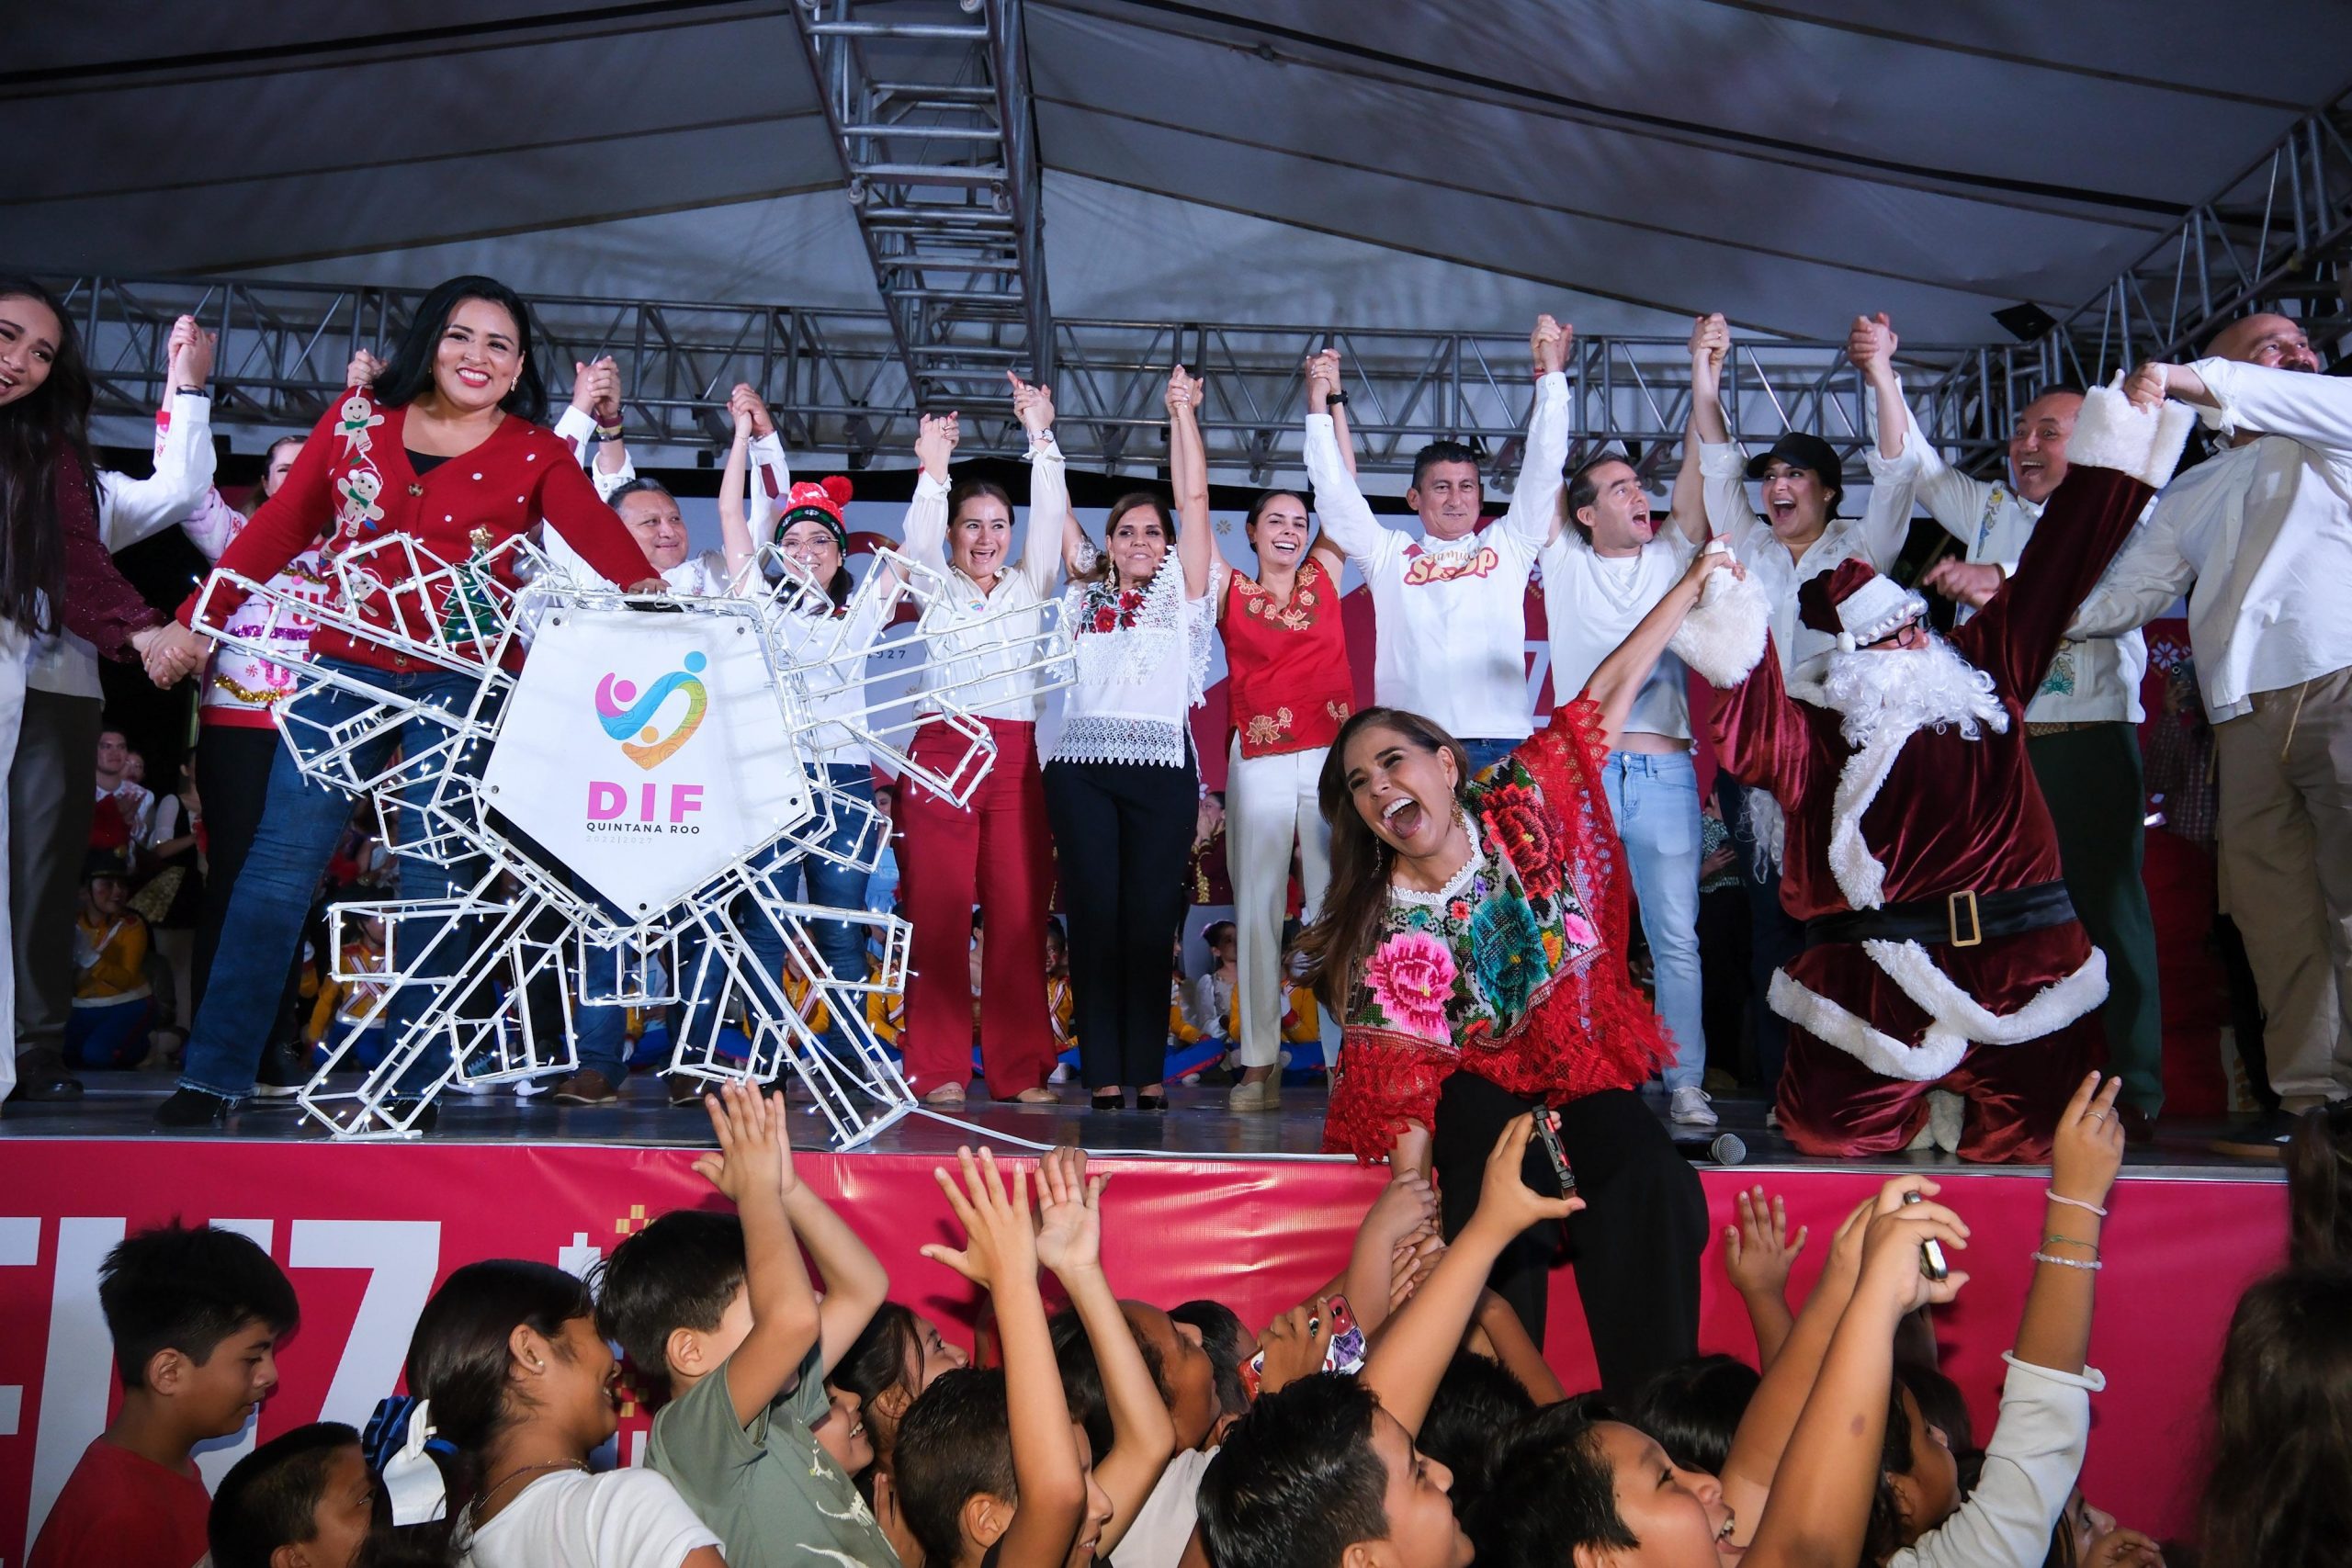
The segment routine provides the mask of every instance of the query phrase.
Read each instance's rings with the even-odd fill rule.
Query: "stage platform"
[[[435,1134],[406,1144],[337,1145],[300,1132],[290,1101],[242,1112],[233,1134],[155,1134],[148,1124],[166,1076],[92,1075],[86,1099],[61,1106],[9,1106],[0,1125],[0,1562],[16,1561],[80,1451],[107,1419],[114,1377],[95,1294],[97,1262],[127,1231],[179,1217],[235,1226],[265,1244],[297,1283],[305,1320],[279,1353],[280,1387],[245,1433],[202,1457],[212,1481],[256,1438],[320,1417],[358,1422],[396,1384],[413,1321],[435,1283],[458,1264],[493,1256],[537,1258],[585,1273],[612,1243],[667,1210],[718,1202],[689,1166],[710,1135],[700,1110],[669,1108],[653,1078],[639,1078],[615,1108],[556,1108],[542,1099],[448,1097]],[[1321,1090],[1290,1089],[1282,1114],[1228,1114],[1221,1089],[1176,1089],[1168,1113],[1091,1114],[1081,1103],[1028,1108],[973,1099],[953,1122],[910,1114],[850,1154],[821,1152],[818,1117],[795,1114],[804,1176],[840,1208],[890,1269],[894,1293],[967,1341],[977,1304],[957,1276],[919,1257],[921,1245],[955,1238],[930,1171],[961,1142],[1089,1147],[1116,1177],[1106,1199],[1105,1262],[1121,1293],[1169,1305],[1195,1296],[1222,1300],[1254,1325],[1307,1296],[1343,1267],[1353,1228],[1383,1174],[1320,1153]],[[2185,1527],[2205,1392],[2237,1293],[2284,1258],[2285,1193],[2278,1166],[2227,1160],[2205,1147],[2217,1127],[2181,1125],[2132,1156],[2110,1207],[2091,1359],[2111,1380],[2098,1400],[2086,1488],[2092,1499],[2139,1528],[2167,1533]],[[1748,1150],[1741,1167],[1719,1168],[1691,1143],[1719,1239],[1738,1190],[1765,1186],[1814,1236],[1794,1268],[1792,1294],[1811,1287],[1838,1220],[1895,1169],[1928,1168],[1975,1235],[1955,1264],[1973,1277],[1960,1299],[1937,1315],[1944,1367],[1970,1397],[1980,1443],[1989,1433],[2039,1232],[2046,1169],[1968,1167],[1936,1154],[1848,1164],[1803,1157],[1764,1128],[1762,1102],[1721,1099],[1717,1109]],[[1571,1389],[1595,1382],[1572,1269],[1555,1271],[1545,1348]],[[1713,1254],[1703,1261],[1702,1349],[1755,1355],[1746,1314]],[[624,1413],[624,1452],[641,1443],[645,1417],[632,1405]]]

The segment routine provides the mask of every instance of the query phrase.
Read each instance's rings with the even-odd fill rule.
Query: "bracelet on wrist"
[[[2105,1208],[2093,1203],[2058,1194],[2052,1188],[2045,1190],[2049,1201],[2065,1206],[2083,1210],[2103,1218],[2108,1216],[2109,1211]]]
[[[2095,1256],[2099,1253],[2098,1243],[2056,1234],[2045,1235],[2042,1246],[2046,1248],[2052,1246],[2065,1245],[2086,1248]]]
[[[596,432],[596,439],[601,443],[619,442],[624,438],[624,431],[619,427],[606,428],[599,427]]]
[[[210,395],[207,388],[193,386],[179,386],[175,389],[175,396],[194,396],[209,400]]]
[[[2104,1264],[2098,1259],[2083,1260],[2069,1258],[2038,1250],[2031,1255],[2036,1263],[2052,1265],[2091,1271],[2100,1270]]]

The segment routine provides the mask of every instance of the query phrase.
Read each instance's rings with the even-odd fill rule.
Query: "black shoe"
[[[263,1100],[279,1100],[294,1098],[310,1082],[310,1046],[301,1043],[281,1042],[266,1047],[255,1076],[254,1097]]]
[[[26,1052],[17,1059],[17,1085],[6,1097],[10,1101],[24,1103],[52,1103],[76,1100],[84,1097],[84,1084],[68,1071],[62,1054],[55,1049],[37,1049]]]
[[[158,1106],[153,1124],[159,1129],[181,1129],[224,1126],[235,1101],[198,1089],[180,1088]]]
[[[1125,1108],[1125,1099],[1124,1089],[1092,1092],[1089,1107],[1092,1111],[1103,1112],[1123,1111]]]
[[[1168,1108],[1168,1099],[1165,1089],[1151,1092],[1138,1090],[1136,1100],[1136,1109],[1144,1111],[1165,1112]]]

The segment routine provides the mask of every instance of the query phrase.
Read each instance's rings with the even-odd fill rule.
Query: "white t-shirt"
[[[1596,670],[1673,588],[1687,569],[1695,547],[1679,530],[1670,526],[1634,555],[1616,558],[1600,556],[1571,523],[1541,553],[1555,704],[1570,703],[1581,693]],[[1673,654],[1661,654],[1634,698],[1624,730],[1690,740],[1686,667]]]
[[[647,1468],[626,1468],[600,1474],[567,1472],[535,1481],[465,1542],[460,1562],[469,1568],[677,1568],[695,1549],[721,1543],[686,1505],[668,1479]]]
[[[1197,1497],[1202,1478],[1216,1450],[1186,1451],[1176,1455],[1139,1509],[1134,1522],[1112,1554],[1113,1568],[1177,1568],[1197,1524]]]

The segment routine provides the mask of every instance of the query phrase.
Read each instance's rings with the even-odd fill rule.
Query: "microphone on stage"
[[[1734,1133],[1721,1133],[1707,1142],[1677,1140],[1677,1149],[1693,1161],[1704,1159],[1724,1168],[1743,1164],[1748,1153],[1745,1141]]]

